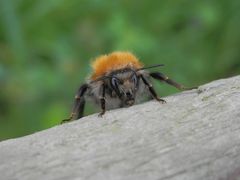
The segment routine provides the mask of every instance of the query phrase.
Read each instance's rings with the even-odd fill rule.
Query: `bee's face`
[[[138,78],[137,73],[131,70],[124,70],[122,71],[116,72],[111,75],[110,82],[111,87],[122,101],[125,106],[130,106],[134,104],[135,100],[136,92],[138,88]]]

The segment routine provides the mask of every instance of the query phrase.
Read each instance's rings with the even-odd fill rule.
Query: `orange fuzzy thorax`
[[[126,52],[113,52],[112,54],[106,55],[101,56],[95,59],[92,64],[93,72],[91,76],[91,80],[95,80],[98,78],[103,76],[109,72],[112,71],[129,67],[129,68],[138,69],[144,66],[139,61],[132,53]]]

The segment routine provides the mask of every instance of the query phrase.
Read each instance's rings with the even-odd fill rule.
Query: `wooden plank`
[[[107,112],[103,118],[99,118],[96,114],[71,123],[62,125],[24,137],[0,142],[0,169],[1,179],[5,180],[20,179],[29,180],[78,179],[105,180],[109,179],[140,180],[150,179],[157,180],[192,179],[196,180],[229,179],[240,179],[240,75],[232,78],[219,80],[202,86],[197,90],[186,91],[166,98],[167,104],[163,104],[153,101],[127,108]]]

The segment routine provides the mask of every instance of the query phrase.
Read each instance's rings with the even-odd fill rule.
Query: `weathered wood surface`
[[[240,75],[232,78],[219,80],[202,86],[197,90],[186,91],[166,98],[167,104],[160,104],[154,101],[124,109],[119,109],[109,112],[101,119],[96,114],[71,123],[62,125],[24,137],[0,142],[0,180],[69,180],[73,179],[96,180],[144,180],[148,179],[153,180],[177,179],[190,180],[240,179]]]

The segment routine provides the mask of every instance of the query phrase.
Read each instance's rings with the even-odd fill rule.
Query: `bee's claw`
[[[157,98],[157,102],[158,101],[163,104],[167,103],[166,102],[164,99],[158,98]]]
[[[98,117],[101,117],[102,118],[105,113],[105,111],[104,111],[100,113],[99,112]]]
[[[182,87],[182,90],[189,90],[198,89],[197,85],[196,87]]]
[[[63,119],[60,124],[62,124],[72,121],[72,118],[67,118],[69,119]]]

